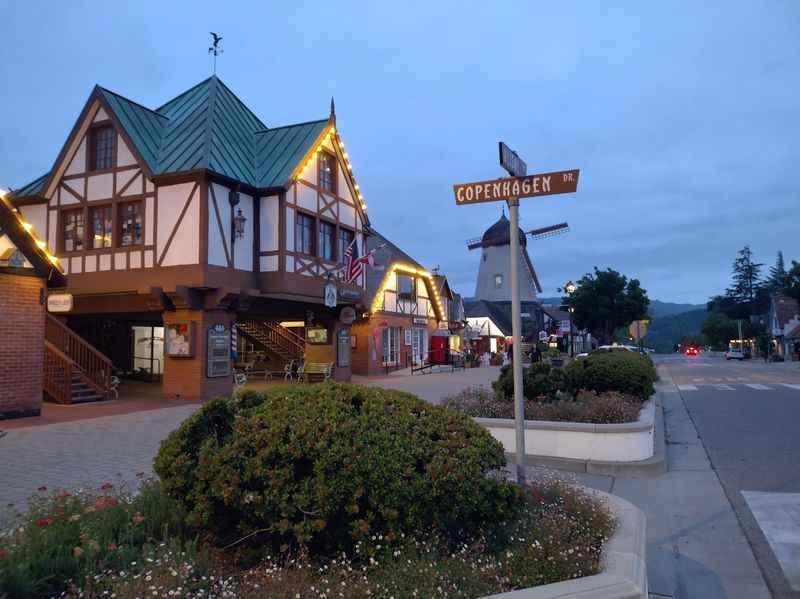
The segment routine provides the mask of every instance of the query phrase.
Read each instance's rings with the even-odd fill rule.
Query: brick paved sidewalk
[[[119,484],[124,481],[132,487],[136,487],[136,474],[140,472],[151,473],[153,460],[162,439],[198,408],[199,404],[159,409],[9,430],[0,440],[0,507],[11,503],[21,506],[41,485],[51,488],[82,488],[98,486],[104,482]]]

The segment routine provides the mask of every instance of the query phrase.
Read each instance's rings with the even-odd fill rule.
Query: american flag
[[[371,250],[361,257],[357,256],[358,249],[357,244],[357,238],[354,238],[352,242],[349,244],[344,253],[344,259],[345,263],[344,272],[344,278],[346,283],[351,284],[357,279],[364,269],[364,265],[368,264],[374,268],[377,268],[374,262],[374,257],[376,252],[379,248]]]

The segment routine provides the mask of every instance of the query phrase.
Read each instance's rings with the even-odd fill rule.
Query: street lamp
[[[572,315],[574,308],[568,305],[569,323],[569,355],[571,358],[574,357],[573,328],[572,319]],[[564,284],[563,289],[570,298],[575,291],[576,291],[577,287],[571,280]]]

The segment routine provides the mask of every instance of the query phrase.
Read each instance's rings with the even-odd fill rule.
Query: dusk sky
[[[569,2],[383,2],[149,2],[96,4],[0,1],[2,105],[0,121],[0,188],[19,187],[49,170],[95,83],[154,109],[211,74],[209,30],[224,35],[217,74],[269,127],[327,117],[331,95],[335,96],[338,128],[346,145],[374,227],[430,269],[439,265],[459,293],[473,295],[479,255],[466,249],[466,239],[478,236],[499,217],[503,203],[456,207],[451,184],[503,176],[497,160],[497,141],[504,140],[527,161],[530,173],[580,168],[578,193],[522,200],[522,227],[528,229],[568,220],[571,233],[528,244],[547,297],[567,279],[576,279],[596,265],[639,278],[652,299],[700,303],[729,285],[731,264],[739,248],[750,243],[757,259],[771,266],[779,249],[789,259],[800,259],[798,168],[800,161],[800,68],[800,2],[727,2]]]

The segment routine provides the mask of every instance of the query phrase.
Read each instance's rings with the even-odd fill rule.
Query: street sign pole
[[[522,372],[521,327],[521,306],[519,288],[519,256],[520,252],[519,229],[519,198],[509,198],[507,202],[510,216],[510,239],[511,255],[510,264],[511,286],[512,328],[512,366],[514,390],[515,426],[516,436],[516,478],[519,483],[525,482],[525,417]]]

